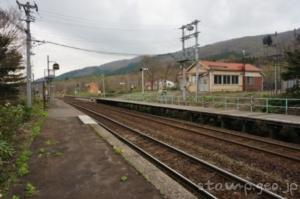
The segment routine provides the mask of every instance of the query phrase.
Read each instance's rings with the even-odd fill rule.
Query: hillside
[[[266,35],[260,35],[256,36],[248,36],[219,42],[201,47],[199,49],[199,57],[202,59],[225,59],[233,56],[235,57],[242,56],[241,51],[244,50],[246,51],[248,56],[255,57],[265,56],[265,55],[274,53],[274,50],[270,49],[266,50],[266,49],[262,44],[262,38]],[[136,70],[139,66],[139,62],[141,59],[141,57],[136,57],[136,58],[124,60],[120,60],[111,62],[98,66],[92,66],[77,70],[65,73],[57,77],[57,79],[65,79],[84,76],[105,74],[108,75],[113,75],[122,74]],[[285,49],[286,47],[290,46],[294,38],[294,31],[288,31],[286,32],[278,33],[278,44],[281,49]],[[182,51],[177,51],[179,52],[169,53],[173,56],[168,55],[170,54],[154,55],[155,59],[164,60],[172,60],[174,56],[178,59],[183,57]],[[189,48],[188,56],[193,57],[193,50]]]
[[[86,67],[81,69],[76,70],[65,73],[57,77],[58,80],[66,79],[71,78],[86,76],[93,75],[110,74],[115,73],[113,72],[127,67],[133,64],[135,64],[139,62],[140,60],[141,59],[137,57],[132,59],[122,60],[115,61],[104,64],[103,65]]]

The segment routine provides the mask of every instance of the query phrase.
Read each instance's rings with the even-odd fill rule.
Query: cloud
[[[213,0],[100,0],[87,0],[83,1],[65,0],[53,0],[49,1],[35,0],[39,6],[40,12],[36,17],[36,22],[32,24],[32,32],[34,37],[43,40],[48,40],[79,47],[100,50],[135,53],[148,53],[155,54],[180,50],[180,31],[178,27],[195,19],[201,19],[200,29],[200,44],[204,45],[231,38],[290,30],[300,26],[299,9],[300,1],[296,0]],[[43,71],[45,67],[47,54],[60,63],[61,67],[60,73],[91,65],[99,65],[106,62],[127,57],[110,56],[83,52],[50,45],[42,45],[34,48],[35,56],[33,57],[34,71],[37,77],[43,76]],[[5,5],[12,4],[10,0],[2,0]]]

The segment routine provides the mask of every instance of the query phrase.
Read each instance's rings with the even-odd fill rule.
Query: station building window
[[[231,84],[231,76],[229,75],[224,75],[223,78],[223,84]]]
[[[237,75],[232,75],[231,78],[231,84],[239,84],[239,76]]]
[[[214,75],[214,84],[222,84],[222,75]]]

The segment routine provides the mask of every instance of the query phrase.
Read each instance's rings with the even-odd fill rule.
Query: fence
[[[256,112],[275,113],[283,114],[300,115],[300,99],[284,98],[266,98],[244,97],[235,97],[213,96],[198,96],[198,99],[194,96],[190,96],[183,100],[182,96],[176,96],[160,95],[158,96],[146,96],[126,97],[127,100],[139,101],[154,102],[166,104],[171,104],[192,106],[196,106],[217,108],[221,108],[227,110],[236,110]]]

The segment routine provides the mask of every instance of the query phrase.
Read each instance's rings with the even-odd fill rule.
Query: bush
[[[32,108],[30,108],[26,106],[24,106],[23,109],[24,113],[23,118],[24,121],[29,121],[32,115]]]
[[[3,159],[4,161],[10,158],[10,156],[11,158],[14,152],[13,148],[5,141],[4,140],[0,140],[0,163]]]
[[[24,105],[19,104],[14,106],[9,104],[4,105],[0,105],[0,189],[4,191],[4,197],[8,190],[11,185],[17,177],[23,176],[29,173],[30,169],[28,164],[31,154],[28,148],[36,136],[40,133],[40,129],[43,122],[43,118],[48,115],[43,109],[43,104],[37,101],[33,104],[32,108],[28,108]],[[32,192],[32,187],[29,186],[29,193]],[[23,130],[19,131],[21,126]],[[13,198],[18,198],[17,196]]]
[[[287,94],[288,94],[292,97],[300,97],[300,87],[297,85],[296,85],[291,88],[287,89]]]
[[[14,106],[7,104],[3,106],[0,106],[0,140],[4,140],[8,142],[12,141],[13,138],[17,130],[23,122],[24,120],[25,113],[24,106],[20,105]]]

